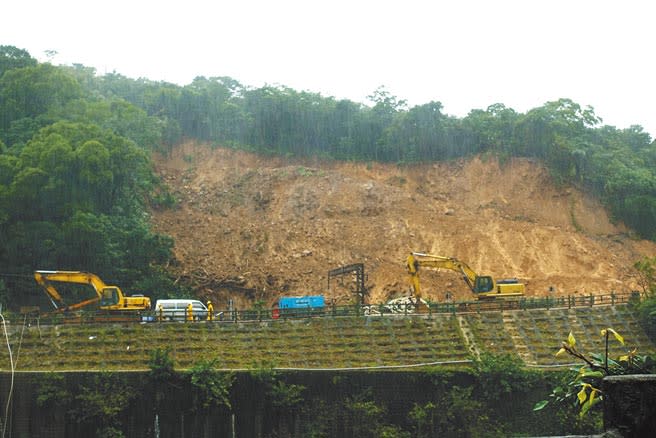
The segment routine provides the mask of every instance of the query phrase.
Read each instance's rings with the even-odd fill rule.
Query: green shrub
[[[234,379],[234,374],[230,372],[222,372],[215,369],[217,359],[209,360],[202,359],[195,363],[189,371],[190,380],[193,387],[196,388],[197,394],[195,398],[197,407],[207,408],[214,407],[225,407],[231,410],[232,406],[230,399],[231,389]]]
[[[612,328],[601,329],[601,335],[605,341],[605,349],[603,354],[595,353],[584,354],[577,349],[576,340],[571,332],[556,355],[567,354],[581,361],[583,365],[571,369],[572,373],[568,382],[562,386],[558,386],[552,391],[551,398],[557,402],[573,402],[579,410],[579,416],[583,417],[603,400],[604,395],[601,389],[601,382],[604,377],[612,375],[639,374],[651,373],[655,369],[653,360],[649,356],[637,355],[637,348],[630,351],[616,359],[609,358],[609,342],[611,334],[616,341],[624,345],[624,338]],[[541,410],[548,404],[550,400],[542,400],[535,405],[534,410]]]

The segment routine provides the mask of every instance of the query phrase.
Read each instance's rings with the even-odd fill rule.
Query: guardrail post
[[[614,291],[611,291],[611,304],[614,305],[615,305],[615,295]]]
[[[594,295],[590,294],[590,306],[591,308],[594,304]]]

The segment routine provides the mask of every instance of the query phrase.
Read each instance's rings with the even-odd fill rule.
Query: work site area
[[[353,280],[329,282],[328,271],[342,266],[363,263],[366,275],[367,303],[379,304],[412,294],[406,263],[410,253],[417,252],[459,259],[479,274],[499,279],[514,278],[524,283],[526,297],[573,296],[642,290],[640,277],[634,266],[636,261],[656,253],[656,243],[633,236],[620,224],[613,224],[599,201],[572,187],[558,187],[540,162],[515,158],[501,164],[497,158],[481,156],[449,162],[401,166],[390,164],[285,159],[192,143],[177,146],[168,156],[155,155],[156,170],[178,201],[176,208],[153,211],[151,220],[157,230],[174,238],[175,263],[167,267],[174,277],[193,285],[196,296],[203,301],[211,300],[215,307],[246,309],[258,302],[269,308],[282,296],[324,295],[327,302],[353,303]],[[435,302],[472,300],[475,296],[457,271],[427,268],[420,273],[424,300]]]
[[[94,430],[93,422],[75,416],[87,398],[102,394],[104,403],[130,407],[123,427],[138,436],[176,436],[176,432],[220,431],[221,436],[265,436],[262,430],[281,430],[284,436],[304,436],[304,432],[283,432],[291,428],[328,428],[327,436],[375,436],[361,430],[359,397],[391,411],[369,421],[415,427],[405,412],[439,412],[432,400],[457,397],[462,384],[465,400],[479,400],[496,416],[457,426],[432,422],[433,430],[470,431],[475,436],[503,436],[502,430],[484,431],[491,423],[510,430],[552,431],[598,430],[600,425],[571,426],[567,421],[544,427],[549,411],[533,413],[556,377],[581,363],[570,354],[555,354],[565,346],[583,352],[605,351],[609,358],[656,354],[638,310],[647,286],[634,262],[655,252],[656,246],[611,221],[598,201],[571,187],[558,187],[537,161],[516,158],[504,163],[480,156],[455,162],[408,166],[274,158],[188,142],[166,156],[155,154],[156,171],[177,202],[171,208],[153,208],[149,219],[156,231],[174,238],[174,259],[165,269],[191,292],[183,297],[161,290],[136,294],[95,273],[39,267],[25,280],[34,286],[29,305],[3,315],[8,349],[0,352],[1,388],[22,388],[14,396],[10,429],[18,433]],[[507,367],[512,382],[506,386],[520,406],[498,405],[496,391],[467,396],[477,386],[498,380],[497,373]],[[34,411],[70,406],[67,415],[55,421],[28,421]],[[328,402],[335,415],[312,419]],[[611,331],[622,341],[608,343]],[[449,412],[459,412],[457,405],[444,405]]]
[[[0,334],[0,438],[476,438],[592,436],[642,438],[656,431],[656,143],[650,110],[647,58],[649,37],[635,7],[595,8],[595,21],[587,7],[473,5],[373,4],[232,2],[212,8],[197,4],[123,9],[103,4],[103,20],[38,8],[6,16],[43,19],[9,32],[25,38],[0,45]],[[631,32],[607,32],[619,23],[632,23]],[[593,42],[582,54],[574,39]],[[519,57],[502,53],[512,40]],[[617,69],[607,68],[609,47],[613,55]]]
[[[154,348],[170,345],[177,367],[189,366],[207,344],[222,351],[222,366],[240,369],[260,360],[284,367],[313,368],[419,366],[423,364],[466,364],[482,352],[511,352],[530,366],[552,366],[564,363],[552,354],[571,330],[594,345],[599,336],[590,336],[605,325],[624,328],[624,335],[644,353],[655,349],[639,326],[633,304],[639,302],[644,285],[633,263],[656,250],[654,242],[637,239],[620,226],[612,223],[598,202],[573,188],[557,188],[544,168],[532,160],[514,159],[506,163],[481,157],[449,163],[408,166],[280,159],[188,142],[165,155],[155,155],[156,170],[178,202],[173,208],[152,210],[151,220],[157,230],[174,238],[175,263],[167,267],[173,277],[191,286],[194,297],[175,297],[158,290],[155,297],[133,295],[90,272],[36,270],[33,283],[45,305],[23,307],[10,323],[16,324],[12,341],[21,344],[21,357],[15,369],[143,369]],[[71,297],[67,286],[79,287]]]

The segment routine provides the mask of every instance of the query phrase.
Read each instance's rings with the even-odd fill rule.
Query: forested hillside
[[[534,158],[545,164],[556,184],[574,187],[601,200],[615,223],[624,223],[639,237],[656,240],[656,144],[639,125],[624,130],[603,124],[598,114],[566,98],[520,113],[499,103],[484,109],[473,109],[464,119],[444,114],[440,101],[411,107],[381,87],[372,92],[370,106],[277,85],[253,88],[227,77],[199,78],[184,86],[125,77],[117,73],[102,75],[83,65],[59,66],[37,62],[28,52],[12,46],[0,46],[0,257],[2,302],[15,304],[35,289],[29,275],[35,269],[76,269],[94,272],[132,292],[148,292],[152,297],[163,291],[185,293],[185,282],[174,283],[166,268],[173,262],[171,237],[153,232],[148,212],[175,206],[176,200],[154,171],[151,156],[156,152],[171,155],[178,144],[191,140],[273,156],[413,165],[417,163],[441,162],[480,155],[498,157],[502,163],[516,158]]]

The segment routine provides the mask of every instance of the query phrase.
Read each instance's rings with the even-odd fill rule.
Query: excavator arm
[[[462,275],[464,280],[473,291],[478,275],[465,263],[452,257],[440,256],[416,252],[412,252],[408,258],[408,265],[413,264],[414,268],[415,277],[417,277],[417,272],[420,266],[438,269],[447,269],[458,272]]]
[[[119,298],[117,288],[113,286],[107,286],[99,277],[94,274],[76,271],[47,271],[42,270],[34,272],[34,277],[37,283],[44,289],[56,311],[76,310],[100,302],[101,306],[106,305],[115,304]],[[72,304],[67,304],[52,282],[83,284],[92,286],[97,296],[90,299],[85,300]]]
[[[465,281],[472,291],[475,291],[477,275],[467,264],[454,258],[427,254],[417,252],[413,252],[408,256],[407,263],[408,271],[411,277],[411,281],[416,296],[421,297],[421,291],[418,272],[421,267],[426,267],[438,269],[449,269],[460,273]]]
[[[418,270],[422,267],[426,267],[438,269],[448,269],[460,273],[463,279],[472,291],[479,298],[488,298],[501,297],[520,296],[524,294],[524,285],[520,283],[515,279],[502,280],[497,282],[490,276],[480,276],[465,263],[455,258],[415,252],[408,255],[407,265],[414,291],[416,297],[421,297],[422,293],[420,288]]]

